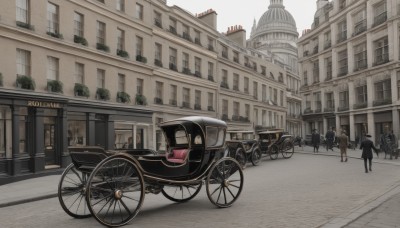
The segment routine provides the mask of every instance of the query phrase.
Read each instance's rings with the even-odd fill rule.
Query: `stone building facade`
[[[285,68],[273,63],[274,56],[246,47],[245,31],[236,25],[223,34],[216,31],[217,13],[210,9],[196,16],[176,6],[168,6],[165,0],[89,0],[85,1],[63,0],[15,0],[3,2],[0,11],[0,74],[0,183],[55,171],[59,171],[69,163],[68,146],[98,145],[107,149],[140,148],[163,149],[163,137],[157,126],[158,122],[189,115],[199,115],[220,118],[226,121],[231,129],[254,129],[258,127],[286,127],[287,99],[287,73]]]
[[[301,92],[303,99],[303,107],[304,133],[309,135],[314,128],[324,133],[333,126],[337,131],[346,130],[349,134],[351,140],[361,139],[366,133],[370,133],[378,144],[380,135],[385,131],[393,131],[399,138],[400,130],[399,114],[400,102],[400,48],[399,44],[400,36],[400,3],[396,0],[340,0],[328,1],[320,0],[316,2],[318,7],[311,30],[305,31],[298,43],[299,49],[300,74],[303,81]]]

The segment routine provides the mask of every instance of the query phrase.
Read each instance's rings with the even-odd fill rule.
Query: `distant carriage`
[[[255,166],[260,162],[261,158],[261,152],[258,146],[258,143],[256,139],[254,139],[254,131],[244,130],[228,130],[225,143],[228,156],[235,158],[244,168],[246,165],[247,161],[249,161]]]
[[[164,134],[166,142],[166,153],[160,154],[148,149],[136,149],[117,151],[106,151],[99,147],[69,147],[72,163],[67,167],[61,177],[58,188],[58,197],[61,205],[65,212],[74,218],[84,218],[92,216],[103,225],[113,227],[121,226],[130,222],[140,210],[146,193],[156,194],[161,193],[167,198],[175,202],[184,202],[193,199],[199,192],[205,182],[208,199],[218,207],[229,207],[237,200],[241,193],[243,186],[243,173],[240,164],[233,158],[225,157],[223,148],[225,141],[226,123],[216,119],[204,117],[187,117],[161,123],[160,127]]]

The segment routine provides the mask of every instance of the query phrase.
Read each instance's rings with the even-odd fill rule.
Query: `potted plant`
[[[22,75],[18,75],[16,81],[16,86],[19,88],[31,90],[35,90],[35,84],[34,79],[29,76]]]
[[[137,105],[147,105],[147,101],[145,96],[141,94],[136,94],[135,100]]]
[[[110,99],[110,93],[108,89],[102,88],[97,88],[96,94],[98,99],[102,100],[106,100],[106,101]]]
[[[121,91],[119,92],[117,92],[117,101],[123,103],[129,103],[130,101],[130,95],[128,93]]]
[[[101,50],[107,52],[109,52],[109,47],[107,45],[100,43],[96,43],[96,49]]]
[[[59,39],[63,39],[63,35],[61,33],[53,32],[49,32],[48,30],[47,35],[48,35],[52,37],[59,38]]]
[[[88,87],[86,85],[78,83],[75,83],[74,90],[75,96],[89,97],[90,93]]]
[[[124,58],[129,58],[129,55],[127,51],[123,50],[117,49],[117,55]]]
[[[136,56],[136,61],[142,62],[143,63],[147,63],[147,58],[143,56],[139,55]]]
[[[75,35],[74,36],[74,42],[77,43],[81,44],[85,46],[88,46],[88,44],[87,40],[83,37]]]
[[[47,83],[47,87],[48,91],[58,93],[63,93],[63,85],[61,81],[57,80],[49,80]]]

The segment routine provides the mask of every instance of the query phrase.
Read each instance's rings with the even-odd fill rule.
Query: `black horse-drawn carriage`
[[[275,130],[262,131],[257,133],[259,142],[259,148],[263,154],[268,154],[273,161],[278,158],[280,152],[284,158],[289,158],[293,155],[294,151],[294,145],[293,140],[294,140],[293,136],[287,133],[282,129],[273,129]]]
[[[246,165],[246,162],[249,161],[255,166],[260,162],[261,158],[261,152],[259,148],[258,143],[256,139],[254,139],[254,131],[244,130],[231,130],[227,131],[226,142],[225,141],[226,146],[226,150],[229,156],[234,158],[241,164],[243,169]]]
[[[162,123],[160,127],[164,133],[166,144],[166,152],[162,154],[146,149],[138,149],[118,151],[105,151],[99,147],[73,147],[69,148],[72,160],[72,164],[67,167],[62,175],[58,188],[58,195],[60,203],[65,212],[74,218],[84,218],[92,216],[103,225],[114,227],[127,224],[136,216],[142,205],[146,193],[156,194],[161,193],[167,198],[175,202],[185,202],[195,197],[205,182],[208,199],[215,205],[219,207],[230,207],[240,195],[243,185],[243,174],[240,164],[233,158],[225,157],[223,148],[225,140],[226,122],[206,117],[186,117]]]

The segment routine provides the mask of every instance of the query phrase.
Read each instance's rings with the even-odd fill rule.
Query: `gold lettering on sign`
[[[61,108],[61,107],[60,103],[52,102],[35,101],[28,101],[28,104],[27,105],[31,107],[35,107],[50,108]]]

